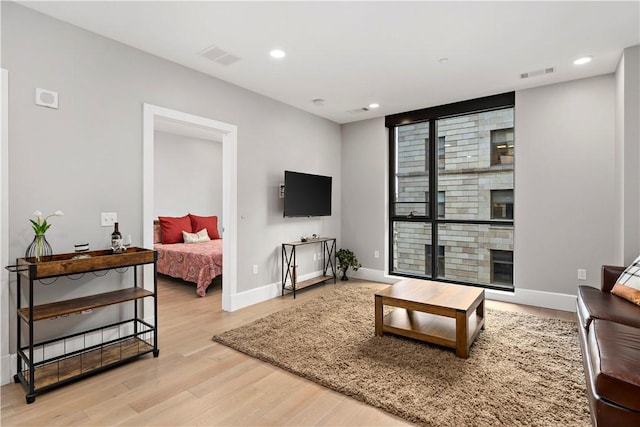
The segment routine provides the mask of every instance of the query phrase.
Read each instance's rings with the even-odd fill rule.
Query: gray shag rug
[[[590,421],[576,323],[531,315],[486,309],[485,327],[472,346],[468,360],[456,357],[453,350],[390,335],[374,337],[374,289],[346,285],[302,304],[290,307],[242,327],[214,336],[213,340],[396,415],[414,423],[427,426],[590,426]]]

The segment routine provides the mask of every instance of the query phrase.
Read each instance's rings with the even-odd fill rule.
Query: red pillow
[[[191,225],[194,233],[198,232],[205,228],[206,228],[210,239],[212,240],[216,239],[220,239],[218,228],[218,220],[217,216],[210,216],[204,217],[188,214],[191,219]]]
[[[193,232],[191,222],[189,215],[182,217],[164,217],[160,216],[158,217],[161,229],[161,244],[183,243],[183,238],[182,231]]]

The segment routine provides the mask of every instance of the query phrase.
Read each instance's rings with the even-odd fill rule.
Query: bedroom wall
[[[203,216],[217,215],[219,219],[219,224],[222,224],[222,143],[165,132],[156,131],[154,138],[154,217],[160,216],[183,216],[188,213]]]
[[[515,245],[515,285],[520,299],[531,304],[548,304],[547,293],[575,295],[578,284],[599,284],[599,269],[602,264],[617,261],[613,257],[618,241],[615,234],[617,215],[614,175],[614,108],[615,90],[614,75],[602,76],[516,92]],[[383,278],[387,267],[385,233],[373,226],[382,224],[387,211],[387,202],[382,182],[386,185],[387,157],[387,142],[383,119],[343,125],[343,246],[355,248],[364,268],[362,274]],[[587,282],[577,280],[577,268],[588,269]],[[571,310],[573,306],[570,298],[563,298],[561,306]],[[350,171],[347,165],[364,164],[362,171]],[[381,259],[374,259],[371,252],[375,248],[381,248]],[[493,293],[492,298],[509,299],[508,295]]]
[[[340,237],[340,125],[249,91],[67,24],[11,2],[2,2],[2,66],[10,71],[9,126],[9,259],[21,256],[34,235],[28,220],[36,208],[46,213],[62,209],[66,215],[55,219],[47,237],[56,252],[69,252],[79,240],[90,243],[92,249],[106,248],[111,228],[100,228],[100,212],[117,212],[121,227],[132,235],[134,245],[142,243],[142,137],[143,103],[150,103],[232,124],[238,126],[238,195],[237,288],[239,292],[275,291],[280,278],[280,243],[315,233]],[[278,190],[285,168],[334,177],[334,216],[322,219],[283,219]],[[54,286],[40,286],[37,299],[59,299],[91,293],[107,287],[104,282],[93,281],[82,286],[60,281]],[[60,107],[56,110],[34,105],[34,90],[39,87],[59,92]],[[13,327],[3,326],[3,343]],[[252,265],[258,265],[258,274],[252,274]]]

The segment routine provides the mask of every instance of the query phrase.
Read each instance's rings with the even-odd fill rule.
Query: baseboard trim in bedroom
[[[576,312],[576,296],[572,295],[541,291],[528,289],[516,288],[514,292],[510,292],[487,289],[484,296],[488,299],[513,303],[573,312]],[[393,284],[403,278],[401,277],[388,275],[384,271],[366,268],[361,268],[356,271],[350,271],[349,276],[355,278]]]

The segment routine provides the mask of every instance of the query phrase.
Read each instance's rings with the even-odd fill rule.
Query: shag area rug
[[[589,426],[590,422],[576,324],[570,321],[550,319],[532,315],[486,309],[485,327],[472,346],[468,360],[456,357],[453,350],[390,335],[379,337],[374,336],[374,289],[346,286],[337,290],[273,314],[242,327],[214,336],[213,340],[418,424],[428,426]]]

